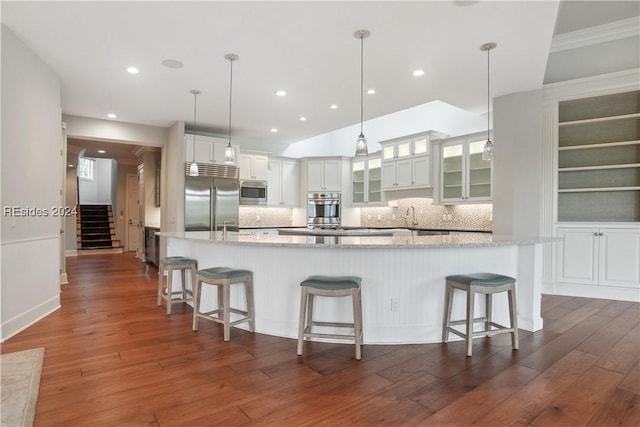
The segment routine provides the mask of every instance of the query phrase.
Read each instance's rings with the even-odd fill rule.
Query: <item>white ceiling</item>
[[[121,121],[167,127],[179,120],[193,122],[193,98],[188,90],[196,88],[204,92],[198,98],[198,127],[222,134],[227,133],[228,115],[229,62],[222,57],[231,51],[241,57],[234,65],[232,136],[244,146],[252,142],[295,142],[359,122],[360,41],[352,35],[360,27],[373,33],[364,42],[364,86],[376,89],[376,95],[365,95],[364,109],[365,121],[437,99],[473,112],[486,113],[486,54],[478,49],[482,43],[495,42],[499,45],[491,54],[492,96],[534,89],[542,85],[558,7],[555,1],[511,1],[341,2],[337,1],[307,2],[2,2],[2,21],[61,77],[63,114],[101,118],[113,111]],[[185,64],[182,69],[170,69],[161,64],[164,59],[177,59]],[[141,69],[137,76],[124,71],[131,64]],[[425,69],[424,77],[412,77],[413,69]],[[287,96],[279,99],[274,93],[279,89],[287,90]],[[328,108],[333,102],[340,107],[335,111]],[[308,118],[306,122],[298,121],[301,114]],[[273,126],[280,130],[276,134],[269,132]]]

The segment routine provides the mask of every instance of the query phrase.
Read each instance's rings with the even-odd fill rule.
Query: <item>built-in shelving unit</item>
[[[628,92],[560,102],[559,107],[558,151],[558,221],[563,222],[581,221],[594,222],[640,222],[640,91]]]

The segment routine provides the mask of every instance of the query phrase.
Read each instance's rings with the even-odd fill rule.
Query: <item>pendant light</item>
[[[196,142],[195,141],[196,137],[194,132],[193,139],[193,158],[189,168],[189,176],[193,176],[197,177],[199,174],[198,166],[195,159],[195,146]],[[194,118],[193,122],[194,130],[195,131],[196,122],[197,102],[197,96],[202,92],[194,89],[189,92],[194,95]]]
[[[482,160],[489,161],[494,160],[494,146],[490,138],[490,81],[490,65],[489,56],[490,50],[494,49],[498,44],[491,42],[489,43],[483,44],[480,48],[481,51],[487,51],[487,140],[484,146],[482,156]]]
[[[232,102],[233,71],[233,62],[239,59],[239,56],[235,54],[227,54],[223,57],[229,61],[230,61],[230,74],[229,97],[229,114],[228,137],[228,144],[225,150],[224,159],[224,163],[229,164],[235,164],[235,152],[231,144],[231,124]]]
[[[364,156],[368,155],[368,151],[367,142],[365,137],[363,133],[363,96],[364,92],[363,87],[363,46],[364,38],[370,36],[370,31],[362,29],[361,30],[357,30],[354,34],[355,37],[361,40],[361,44],[360,79],[360,134],[357,140],[356,147],[355,156]]]

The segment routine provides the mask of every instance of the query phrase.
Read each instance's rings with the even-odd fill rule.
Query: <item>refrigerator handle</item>
[[[218,215],[217,210],[217,202],[216,204],[217,196],[217,188],[215,187],[211,187],[211,213],[210,217],[211,225],[211,231],[213,232],[217,231],[217,219]]]

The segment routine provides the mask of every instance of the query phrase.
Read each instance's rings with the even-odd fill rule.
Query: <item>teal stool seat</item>
[[[361,360],[361,348],[363,344],[363,332],[361,290],[362,278],[355,276],[329,276],[313,275],[300,282],[301,290],[301,300],[297,354],[302,356],[305,337],[306,339],[315,337],[324,338],[355,340],[355,360]],[[313,320],[314,296],[331,297],[343,297],[348,296],[352,297],[353,315],[353,323],[341,322],[326,322]],[[313,326],[344,328],[354,329],[352,334],[320,333],[311,331]]]
[[[173,256],[169,257],[162,257],[160,260],[158,274],[159,276],[158,283],[157,304],[159,307],[164,299],[166,302],[166,313],[170,316],[173,303],[182,302],[187,302],[193,300],[193,290],[196,282],[197,260],[181,256]],[[173,285],[172,280],[174,271],[180,271],[181,275],[181,289],[177,291],[173,291]],[[187,287],[186,282],[186,271],[190,270],[191,284],[191,288]],[[167,277],[167,283],[166,294],[163,290],[165,272]],[[179,296],[179,298],[174,297]]]
[[[247,270],[227,268],[225,267],[215,267],[213,268],[199,270],[198,274],[209,279],[229,279],[243,276],[252,275],[252,272]]]
[[[194,331],[198,331],[198,320],[201,318],[223,324],[223,331],[224,341],[230,341],[230,327],[241,323],[248,322],[250,332],[255,332],[255,316],[253,290],[253,273],[248,270],[228,268],[229,267],[212,267],[214,268],[203,269],[198,271],[194,299],[193,326]],[[217,309],[203,312],[201,308],[202,291],[203,285],[211,285],[217,287]],[[246,309],[242,309],[231,307],[231,285],[235,284],[242,284],[245,292]],[[231,313],[241,316],[232,322]]]
[[[307,277],[300,285],[321,289],[342,289],[359,288],[361,284],[362,280],[360,277],[354,276],[325,276],[316,275]]]
[[[516,278],[492,273],[474,273],[463,275],[451,275],[446,277],[446,285],[444,317],[442,339],[444,343],[448,342],[449,333],[454,333],[466,340],[467,356],[472,356],[472,339],[478,337],[495,335],[501,333],[511,333],[512,339],[512,347],[517,350],[519,346],[517,320],[516,293]],[[492,294],[507,291],[510,317],[510,328],[492,321]],[[464,290],[467,294],[466,319],[451,321],[454,289]],[[475,318],[475,293],[485,294],[485,316],[481,318]],[[479,331],[474,331],[474,323],[483,322],[485,327]],[[452,326],[466,324],[466,331],[462,332]]]

